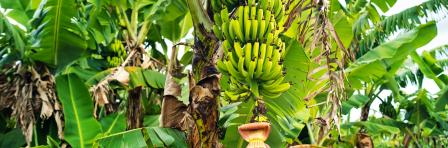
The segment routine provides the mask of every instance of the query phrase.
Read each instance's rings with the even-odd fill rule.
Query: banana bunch
[[[126,56],[126,51],[123,45],[120,40],[114,40],[112,44],[110,46],[112,50],[112,56],[107,56],[106,59],[108,62],[110,66],[115,67],[121,64],[121,63],[124,59]]]
[[[285,43],[279,37],[280,33],[284,28],[278,24],[285,14],[284,2],[281,0],[249,0],[246,5],[240,6],[230,9],[221,5],[223,9],[214,15],[215,24],[213,31],[217,38],[221,40],[224,51],[224,56],[221,60],[217,62],[217,67],[220,72],[230,77],[229,85],[229,89],[224,92],[224,98],[230,101],[239,101],[244,100],[252,96],[256,98],[277,98],[284,92],[290,88],[290,84],[284,81],[284,75],[282,61],[285,55]],[[232,16],[231,17],[228,10],[232,10]]]
[[[393,119],[395,119],[397,117],[397,113],[394,107],[391,102],[392,98],[390,97],[388,97],[387,101],[383,102],[379,105],[380,111],[382,114],[387,116]]]
[[[246,100],[251,96],[250,91],[248,86],[241,83],[236,80],[232,77],[230,77],[229,84],[229,90],[224,92],[224,98],[229,101],[232,102],[241,101]]]

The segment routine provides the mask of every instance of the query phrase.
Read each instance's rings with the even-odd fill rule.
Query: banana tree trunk
[[[143,123],[143,109],[140,102],[141,96],[142,87],[137,87],[128,91],[129,95],[128,97],[127,116],[127,129],[133,129],[142,127]]]
[[[190,93],[189,98],[190,104],[186,106],[176,99],[180,96],[180,87],[173,79],[175,70],[176,54],[174,47],[168,70],[163,102],[162,101],[161,122],[161,126],[176,128],[186,131],[187,135],[187,139],[190,147],[198,148],[199,147],[222,147],[218,140],[218,130],[219,110],[218,112],[220,91],[219,80],[219,74],[215,66],[215,64],[219,57],[219,43],[217,39],[211,31],[212,23],[207,14],[206,9],[202,7],[202,2],[199,0],[186,0],[193,20],[195,38],[195,42],[193,46],[194,52],[192,67],[193,67],[193,72],[189,74],[189,89]]]
[[[193,70],[193,76],[190,76],[190,84],[195,84],[190,86],[190,105],[188,110],[193,120],[193,125],[188,132],[188,141],[191,147],[221,147],[221,146],[218,140],[219,135],[217,122],[218,124],[219,116],[218,106],[220,92],[219,79],[219,75],[215,65],[219,57],[219,43],[217,39],[211,31],[212,23],[208,17],[206,9],[203,8],[200,0],[186,0],[193,19],[195,38],[193,63],[192,62]]]

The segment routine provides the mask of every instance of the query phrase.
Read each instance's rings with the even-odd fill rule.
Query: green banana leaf
[[[19,128],[15,128],[10,131],[5,133],[1,133],[0,136],[0,147],[20,147],[25,145],[26,143],[25,138],[22,133],[22,130]],[[12,137],[14,138],[11,138]]]
[[[93,103],[85,84],[81,81],[79,77],[73,74],[66,75],[61,75],[56,77],[56,88],[58,96],[62,104],[65,122],[64,135],[64,139],[73,147],[78,147],[82,148],[87,147],[91,147],[97,134],[101,133],[102,129],[100,124],[93,116]]]
[[[362,121],[358,122],[354,122],[350,124],[352,124],[355,126],[361,127],[361,126],[365,128],[370,133],[376,134],[385,133],[394,134],[398,134],[400,133],[400,129],[397,127],[392,126],[388,125],[385,125],[381,123],[378,123],[370,121]]]
[[[381,9],[383,13],[387,12],[396,2],[398,0],[371,0],[372,4],[373,3]]]
[[[436,99],[435,107],[435,111],[442,111],[446,110],[448,103],[448,87],[444,88],[446,89],[440,91],[439,94],[439,96],[437,100]]]
[[[233,112],[232,114],[236,115],[237,117],[232,120],[226,122],[231,122],[227,128],[225,132],[226,133],[224,139],[220,142],[225,146],[230,146],[234,145],[236,147],[242,147],[247,144],[241,137],[239,134],[238,130],[238,126],[247,123],[249,123],[252,116],[253,115],[252,110],[253,110],[255,106],[254,101],[251,99],[246,102],[243,102],[237,106],[237,111]],[[233,103],[229,105],[233,106]],[[222,107],[226,109],[226,106]]]
[[[363,95],[352,95],[348,100],[343,102],[342,105],[342,114],[348,114],[351,110],[353,108],[358,108],[362,107],[370,100],[367,96]]]
[[[149,128],[145,128],[147,133],[148,133],[149,139],[152,144],[153,147],[161,147],[180,148],[184,148],[188,147],[188,146],[185,139],[185,134],[182,132],[175,129],[168,128],[152,127],[147,127]]]
[[[114,113],[107,116],[101,119],[100,122],[104,130],[104,134],[109,135],[107,134],[112,134],[124,131],[126,130],[126,119],[123,113],[121,112],[117,113]]]
[[[32,47],[34,52],[31,56],[34,60],[43,62],[53,67],[61,68],[80,57],[84,52],[87,47],[86,38],[86,32],[80,23],[82,21],[78,19],[78,5],[76,0],[48,0],[42,2],[38,10],[36,10],[32,23],[34,29],[32,33],[33,39]]]
[[[434,22],[430,22],[430,23],[420,26],[415,29],[400,35],[394,39],[378,46],[365,54],[347,68],[345,71],[348,75],[348,79],[350,84],[355,88],[361,88],[361,81],[370,82],[375,81],[383,77],[387,72],[387,71],[392,69],[394,70],[389,72],[393,75],[396,71],[408,56],[410,54],[418,48],[426,44],[434,38],[437,33],[437,29]]]
[[[129,73],[130,85],[131,88],[134,88],[138,86],[142,86],[149,87],[157,89],[163,89],[165,84],[165,75],[161,74],[160,72],[144,69],[137,67],[126,67],[126,69]]]
[[[184,133],[174,129],[168,128],[150,127],[135,129],[118,133],[98,138],[98,142],[101,147],[114,148],[120,148],[127,147],[131,148],[158,147],[183,148],[188,147],[185,141],[185,137]]]
[[[126,131],[118,133],[117,133],[99,138],[98,137],[98,142],[101,147],[108,148],[143,148],[147,147],[147,145],[145,141],[145,139],[142,133],[142,129],[135,129]]]
[[[434,71],[436,70],[435,68],[430,66],[431,64],[432,63],[428,63],[426,59],[429,57],[422,57],[415,52],[412,52],[411,54],[412,60],[416,63],[423,74],[428,78],[433,80],[438,86],[438,87],[442,89],[447,85],[445,81],[446,81],[446,75],[442,73],[442,75],[440,71]],[[423,52],[423,56],[424,56],[429,53],[425,52]],[[438,68],[440,68],[439,66]]]
[[[413,104],[408,106],[407,111],[405,117],[405,119],[409,120],[412,123],[418,125],[426,120],[427,120],[430,118],[430,114],[432,111],[433,106],[432,102],[433,103],[428,97],[428,92],[424,89],[422,89],[418,91],[416,96],[417,97],[412,100]]]
[[[307,82],[308,65],[310,65],[310,62],[303,49],[295,39],[291,39],[288,44],[286,51],[287,51],[286,57],[284,59],[284,67],[286,68],[286,72],[285,81],[292,83],[292,87],[287,91],[283,93],[280,97],[273,99],[269,99],[265,100],[267,107],[268,113],[268,117],[272,123],[273,127],[281,134],[280,140],[269,139],[268,138],[268,142],[281,142],[286,143],[286,141],[290,141],[296,139],[311,115],[309,110],[306,107],[306,102],[304,101],[304,97],[307,93],[307,91],[313,91],[313,89],[309,87],[315,84],[315,82]],[[273,130],[273,134],[275,134],[276,130]]]

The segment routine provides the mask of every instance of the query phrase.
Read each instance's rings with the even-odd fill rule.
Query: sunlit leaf
[[[33,47],[36,53],[31,56],[35,60],[43,62],[51,66],[61,68],[73,61],[81,56],[87,47],[84,31],[78,26],[79,20],[77,20],[77,2],[74,0],[49,0],[44,3],[41,3],[41,7],[37,10],[33,20],[33,27],[36,29],[32,31],[33,39]]]
[[[94,138],[102,131],[100,124],[93,116],[93,103],[89,93],[85,85],[76,75],[72,74],[66,75],[61,75],[56,78],[56,83],[57,93],[60,100],[62,104],[65,122],[64,134],[64,138],[71,146],[76,147],[91,147],[93,143]]]

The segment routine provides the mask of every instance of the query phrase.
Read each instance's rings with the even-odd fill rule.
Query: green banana
[[[257,38],[258,34],[257,36],[258,26],[258,21],[254,19],[252,20],[251,21],[251,25],[252,23],[251,30],[251,41],[257,41]]]
[[[228,26],[227,27],[226,29],[229,29],[227,30],[229,33],[229,38],[231,42],[232,40],[232,44],[235,40],[235,35],[236,37],[235,33],[235,29],[234,31],[233,27],[230,26],[232,22],[228,22],[224,23]]]
[[[270,74],[265,78],[268,80],[275,79],[279,77],[283,76],[282,73],[282,71],[283,67],[277,63],[271,63],[275,65],[271,68]]]
[[[262,13],[265,12],[261,9],[257,9],[257,19],[259,26],[261,23],[261,21],[263,21],[264,14]]]
[[[282,59],[286,57],[286,53],[287,53],[286,49],[286,45],[283,41],[281,45],[282,52],[281,53],[281,57]]]
[[[268,33],[266,40],[265,44],[266,43],[268,45],[272,45],[274,38],[274,34],[272,33]]]
[[[216,25],[213,26],[213,31],[215,35],[218,39],[223,40],[223,36],[221,30],[218,29],[220,28]]]
[[[244,57],[245,55],[245,64],[248,65],[250,64],[251,59],[252,45],[251,43],[247,43],[244,48],[245,53]]]
[[[233,93],[229,91],[225,91],[224,93],[226,97],[230,99],[231,102],[236,101],[240,100],[239,99],[239,96],[235,94],[233,94]]]
[[[250,9],[249,6],[244,6],[244,18],[245,20],[249,20],[250,18],[249,17],[250,13]]]
[[[259,49],[260,45],[259,42],[255,42],[253,45],[252,52],[252,58],[257,59],[258,59],[259,53]]]
[[[241,74],[245,77],[247,78],[248,77],[248,73],[244,68],[244,57],[239,57],[238,65],[238,69]]]
[[[261,20],[263,21],[259,21],[259,25],[258,23],[259,27],[258,39],[260,42],[264,42],[265,33],[267,29],[266,22],[265,20]]]
[[[215,13],[214,15],[213,13],[213,20],[215,21],[215,25],[221,26],[222,24],[221,15],[220,17],[219,13]]]
[[[245,80],[245,77],[235,69],[230,61],[225,61],[224,64],[226,65],[227,69],[231,76],[237,79],[238,80]]]
[[[252,62],[251,60],[248,68],[248,73],[249,77],[246,78],[250,81],[252,81],[254,76],[256,65],[257,65],[256,60],[252,60]]]
[[[266,44],[262,43],[260,47],[260,56],[257,63],[255,75],[255,78],[260,78],[260,77],[262,74],[263,66],[266,55],[267,48]]]
[[[267,44],[266,57],[266,59],[272,60],[273,53],[274,51],[274,47],[270,45]]]
[[[272,14],[270,10],[265,10],[264,15],[265,13],[265,17],[264,18],[266,22],[273,22],[272,19]]]
[[[275,99],[273,98],[277,98],[282,94],[280,93],[271,93],[267,91],[269,90],[262,89],[262,91],[260,91],[262,96],[266,98]]]
[[[240,43],[238,42],[234,42],[234,49],[236,53],[238,56],[239,57],[243,57],[244,56],[244,52],[242,48]]]
[[[241,30],[241,32],[245,32],[244,31],[245,28],[243,27],[245,26],[244,21],[244,8],[245,7],[242,6],[238,7],[237,13],[238,21],[239,22],[241,26],[244,26],[240,29],[242,29],[244,30]]]
[[[228,73],[226,65],[220,60],[218,61],[217,62],[217,67],[220,72],[224,73]]]
[[[285,82],[284,81],[284,77],[283,77],[275,80],[266,81],[268,82],[264,83],[263,83],[261,87],[264,89],[269,90],[269,92],[273,93],[276,91],[270,91],[276,89],[280,85],[284,83],[287,83]]]
[[[224,37],[224,39],[228,40],[228,41],[233,43],[233,41],[231,37],[230,39],[229,27],[228,22],[224,22],[221,27]]]
[[[224,40],[222,44],[223,48],[225,53],[232,52],[230,51],[232,47],[233,46],[231,46],[229,41],[228,40]]]
[[[245,30],[245,38],[248,42],[251,41],[252,41],[250,37],[251,29],[252,25],[251,27],[252,24],[250,20],[245,19],[244,22],[245,28],[244,26]]]
[[[288,83],[283,83],[279,85],[276,85],[278,86],[274,88],[269,90],[269,92],[274,93],[280,93],[285,91],[289,89],[290,88],[290,84]]]
[[[234,57],[233,53],[231,52],[230,51],[227,55],[230,61],[234,67],[237,67],[238,66],[237,61],[238,60],[240,59],[236,59],[239,57]]]
[[[238,38],[240,41],[244,41],[244,37],[242,31],[240,23],[236,20],[231,20],[231,24],[233,29],[233,33],[234,31],[235,33],[238,37]]]
[[[260,79],[267,81],[265,80],[269,80],[268,77],[271,73],[272,66],[274,65],[271,59],[268,59],[268,60],[264,62],[263,68],[263,72],[261,76],[260,75]]]
[[[255,20],[256,12],[257,14],[257,8],[255,6],[251,6],[250,4],[250,20]]]
[[[221,17],[222,23],[229,22],[229,17],[230,19],[229,15],[229,13],[227,9],[227,8],[225,8],[221,10]]]

